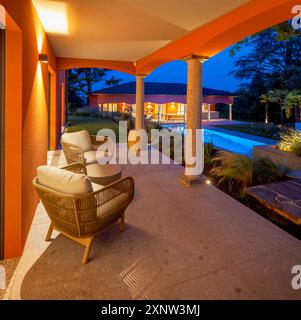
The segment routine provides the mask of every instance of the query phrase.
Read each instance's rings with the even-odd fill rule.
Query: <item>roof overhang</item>
[[[193,55],[206,56],[211,57],[227,47],[248,36],[292,17],[292,9],[298,0],[194,0],[100,0],[60,0],[56,1],[46,0],[33,0],[35,6],[57,56],[58,69],[62,70],[77,67],[100,67],[113,69],[132,74],[148,74],[161,64]]]

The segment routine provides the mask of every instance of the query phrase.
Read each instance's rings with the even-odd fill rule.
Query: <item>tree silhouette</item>
[[[89,96],[92,92],[93,85],[100,82],[104,82],[106,86],[118,84],[120,81],[120,79],[116,79],[114,76],[108,77],[111,70],[104,69],[100,68],[80,68],[78,69],[73,69],[68,72],[68,96],[78,96],[84,99],[87,106],[89,105]]]
[[[289,89],[287,90],[301,89],[301,39],[300,32],[293,30],[289,22],[284,22],[280,24],[249,37],[248,37],[231,48],[231,55],[234,56],[246,45],[251,49],[250,53],[239,57],[235,63],[235,69],[230,74],[239,79],[253,79],[256,75],[260,74],[264,81],[266,87],[271,90],[276,89]]]

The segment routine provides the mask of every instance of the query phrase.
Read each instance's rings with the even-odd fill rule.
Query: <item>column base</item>
[[[178,179],[181,184],[187,187],[191,187],[190,188],[199,186],[207,183],[207,177],[203,175],[193,176],[188,176],[184,174],[182,174]]]

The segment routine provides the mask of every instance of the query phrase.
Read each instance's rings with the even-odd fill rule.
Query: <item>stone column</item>
[[[143,129],[144,127],[144,80],[145,76],[143,75],[137,75],[136,78],[136,109],[135,128],[138,129]]]
[[[232,121],[233,120],[232,113],[232,106],[234,105],[230,104],[229,105],[229,120]]]
[[[161,120],[161,106],[162,105],[158,104],[158,113],[157,118],[159,124]]]
[[[208,121],[211,121],[211,104],[208,104]]]
[[[197,148],[201,148],[201,156],[200,154],[197,161],[202,165],[199,167],[203,167],[203,148],[202,141],[197,141],[197,129],[201,129],[202,123],[202,61],[206,60],[202,57],[196,56],[192,56],[185,60],[188,64],[187,87],[187,99],[186,122],[186,129],[191,129],[192,135],[190,140],[186,131],[185,144],[186,149],[191,147],[193,158],[197,153]],[[185,173],[180,177],[180,181],[187,186],[191,186],[199,184],[205,180],[202,177],[202,171],[197,174],[191,174],[192,169],[196,167],[196,163],[188,165],[187,162],[185,168]]]
[[[144,116],[144,81],[145,75],[136,75],[136,100],[135,123],[135,129],[130,131],[128,137],[128,147],[132,152],[136,152],[140,153],[142,151],[146,150],[148,146],[148,142],[147,135],[144,131],[144,126],[145,121]]]

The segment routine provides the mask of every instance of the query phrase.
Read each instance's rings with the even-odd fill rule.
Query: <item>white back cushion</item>
[[[73,144],[78,146],[82,151],[83,152],[85,152],[93,150],[93,146],[91,141],[90,136],[87,130],[83,130],[81,131],[69,133],[64,133],[61,138],[63,142]]]
[[[41,166],[37,168],[37,173],[38,183],[43,186],[58,192],[66,194],[84,194],[89,192],[93,192],[92,184],[88,177],[83,174],[79,174],[75,173],[55,167],[51,166]]]

